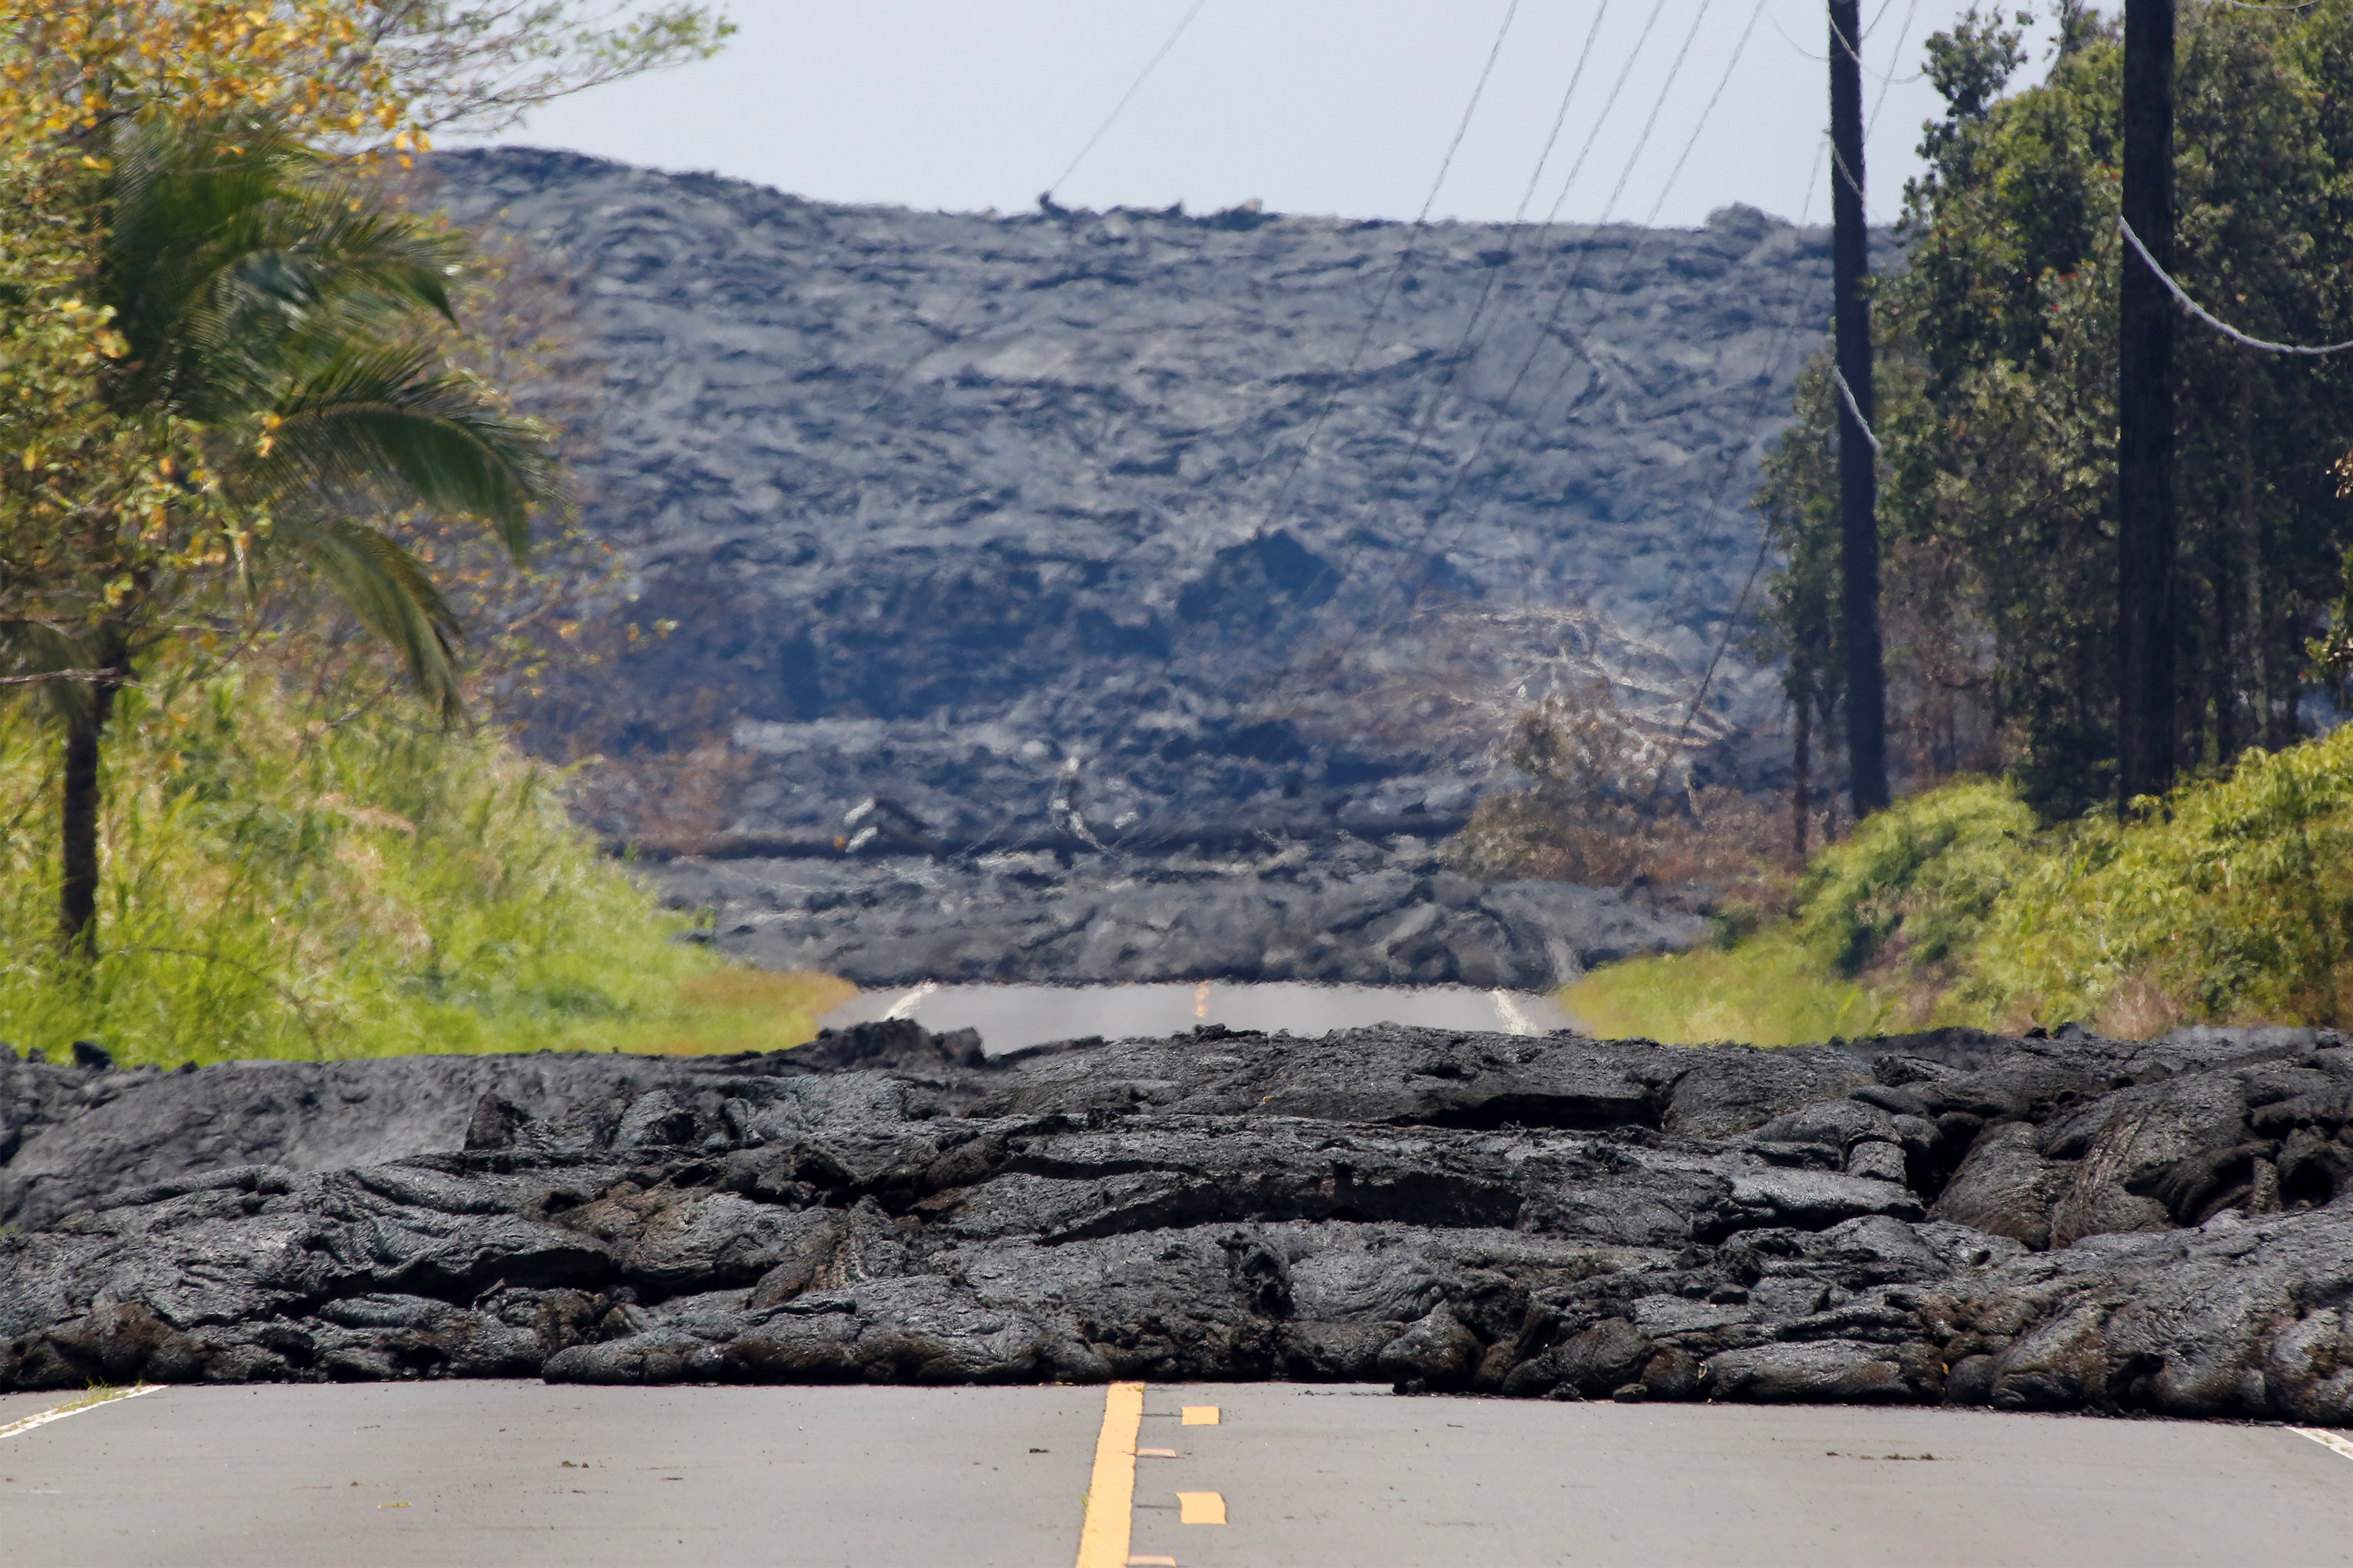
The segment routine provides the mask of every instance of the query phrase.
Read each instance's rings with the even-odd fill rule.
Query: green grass
[[[1799,884],[1792,914],[1706,950],[1612,965],[1564,990],[1563,1004],[1592,1029],[1677,1041],[1739,1039],[1765,1045],[1956,1023],[2011,1031],[2078,1020],[2118,1036],[2148,1037],[2186,1022],[2348,1023],[2353,1007],[2353,726],[2276,754],[2250,752],[2228,777],[2187,783],[2144,818],[2126,824],[2106,816],[2042,829],[2003,784],[1962,780],[1899,803],[1816,858]]]
[[[565,1049],[692,1052],[788,1047],[814,1035],[814,1016],[854,989],[828,976],[756,974],[673,938],[691,922],[661,910],[567,819],[557,774],[490,732],[452,732],[399,698],[339,706],[291,692],[261,668],[185,683],[161,678],[125,696],[110,733],[100,960],[87,967],[59,958],[55,946],[58,736],[28,700],[0,708],[0,1039],[61,1058],[73,1038],[96,1038],[122,1063]]]
[[[1774,927],[1746,938],[1726,950],[1709,945],[1685,953],[1630,961],[1599,969],[1562,992],[1561,1003],[1581,1027],[1602,1037],[1647,1037],[1672,1044],[1703,1044],[1729,1041],[1773,1047],[1879,1033],[1892,1013],[1891,1004],[1867,988],[1829,974],[1786,928]]]

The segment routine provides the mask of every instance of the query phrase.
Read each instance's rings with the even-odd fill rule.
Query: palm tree
[[[298,574],[321,579],[364,624],[393,644],[419,686],[456,716],[458,619],[421,563],[385,532],[356,519],[409,504],[481,520],[518,560],[528,550],[532,509],[554,496],[556,474],[544,429],[504,412],[488,386],[442,360],[428,329],[454,319],[448,291],[463,240],[385,206],[321,156],[264,125],[216,123],[189,128],[136,120],[118,124],[100,185],[95,293],[112,313],[123,351],[98,371],[97,395],[110,417],[129,428],[165,421],[197,434],[211,489],[202,501],[256,522],[214,574],[142,552],[119,524],[82,564],[79,611],[0,624],[0,639],[21,667],[81,674],[47,683],[64,726],[60,939],[69,952],[96,956],[100,748],[114,699],[145,656],[179,633],[174,623],[193,601]]]

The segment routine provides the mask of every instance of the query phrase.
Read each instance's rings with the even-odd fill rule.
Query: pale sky
[[[565,148],[670,170],[711,170],[815,198],[957,210],[1027,210],[1071,162],[1197,0],[731,0],[741,32],[717,60],[595,90],[546,108],[502,141]],[[1562,217],[1695,225],[1713,208],[1740,200],[1786,217],[1826,221],[1830,187],[1818,172],[1826,108],[1826,8],[1820,0],[1519,0],[1482,97],[1430,211],[1434,218]],[[1118,120],[1055,192],[1065,205],[1224,207],[1254,196],[1276,211],[1411,219],[1422,209],[1511,0],[1198,0],[1198,11]],[[1879,105],[1866,155],[1873,219],[1893,218],[1936,94],[1919,75],[1923,40],[1967,9],[1956,0],[1863,0],[1866,107]],[[1585,69],[1532,200],[1525,195],[1579,58]],[[2013,85],[2039,79],[2047,63],[2047,27],[2035,27],[2032,57]]]

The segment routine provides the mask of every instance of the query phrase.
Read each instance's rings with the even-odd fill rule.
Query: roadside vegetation
[[[568,520],[557,427],[516,413],[512,394],[547,368],[516,289],[533,258],[482,258],[398,184],[437,130],[497,131],[551,97],[711,53],[731,29],[691,2],[617,10],[593,0],[454,6],[420,1],[0,0],[0,1032],[56,1059],[87,1038],[125,1063],[539,1048],[696,1051],[796,1045],[850,987],[821,976],[764,976],[725,965],[598,851],[565,810],[571,778],[522,754],[498,722],[499,699],[532,688],[552,665],[635,641],[607,564]]]
[[[1826,358],[1800,374],[1788,431],[1767,456],[1756,504],[1779,550],[1746,648],[1782,672],[1796,769],[1776,830],[1695,789],[1681,728],[1631,734],[1600,692],[1583,712],[1526,715],[1512,754],[1531,784],[1485,803],[1459,852],[1502,873],[1559,862],[1704,883],[1716,895],[1716,939],[1697,952],[1599,970],[1567,993],[1570,1009],[1601,1033],[1776,1044],[1958,1023],[2013,1031],[2073,1022],[2129,1037],[2197,1022],[2353,1023],[2353,730],[2329,730],[2353,671],[2353,357],[2259,353],[2186,320],[2176,344],[2178,554],[2175,743],[2183,782],[2163,801],[2116,800],[2116,435],[2121,34],[2116,13],[2060,4],[2056,45],[2027,86],[2023,14],[1975,9],[1926,44],[1925,71],[1944,100],[1897,222],[1904,258],[1873,283],[1889,753],[1901,799],[1858,825],[1845,815],[1836,390]],[[2353,3],[2182,6],[2178,47],[2175,273],[2189,293],[2248,333],[2303,344],[2353,339]]]
[[[326,689],[289,680],[284,651],[202,669],[165,667],[121,696],[111,726],[105,811],[108,844],[97,903],[106,942],[90,959],[56,944],[56,763],[49,729],[19,699],[0,719],[0,1038],[62,1060],[72,1039],[93,1038],[124,1063],[541,1048],[679,1052],[778,1048],[812,1037],[817,1016],[854,990],[822,975],[762,975],[678,938],[691,922],[663,910],[568,819],[565,776],[522,754],[496,731],[447,725],[433,704],[383,682],[348,679]]]
[[[1960,780],[1903,800],[1811,858],[1776,919],[1755,908],[1719,918],[1716,942],[1691,953],[1640,960],[1599,971],[1563,994],[1570,1011],[1596,1030],[1682,1041],[1728,1039],[1780,1044],[1959,1024],[2012,1032],[2076,1022],[2112,1035],[2143,1038],[2187,1023],[2353,1024],[2353,725],[2277,753],[2247,752],[2231,776],[2187,784],[2144,818],[2122,823],[2107,813],[2042,826],[2013,784]]]

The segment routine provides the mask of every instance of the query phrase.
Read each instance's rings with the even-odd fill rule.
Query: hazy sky
[[[952,209],[1025,209],[1071,163],[1197,0],[731,0],[741,32],[717,60],[592,91],[546,109],[503,140],[566,148],[673,170],[712,170],[818,198]],[[1690,225],[1733,200],[1822,222],[1829,187],[1818,172],[1827,103],[1823,0],[1519,0],[1483,94],[1430,212],[1493,220],[1526,214]],[[1420,211],[1504,18],[1510,0],[1199,0],[1198,12],[1117,121],[1056,191],[1065,205],[1226,206],[1256,196],[1271,210],[1409,218]],[[1893,217],[1934,92],[1919,76],[1923,40],[1967,9],[1956,0],[1863,0],[1866,107],[1879,105],[1867,154],[1873,218]],[[1579,60],[1584,70],[1533,198],[1525,195]],[[2047,30],[2038,27],[2021,84],[2044,69]]]

